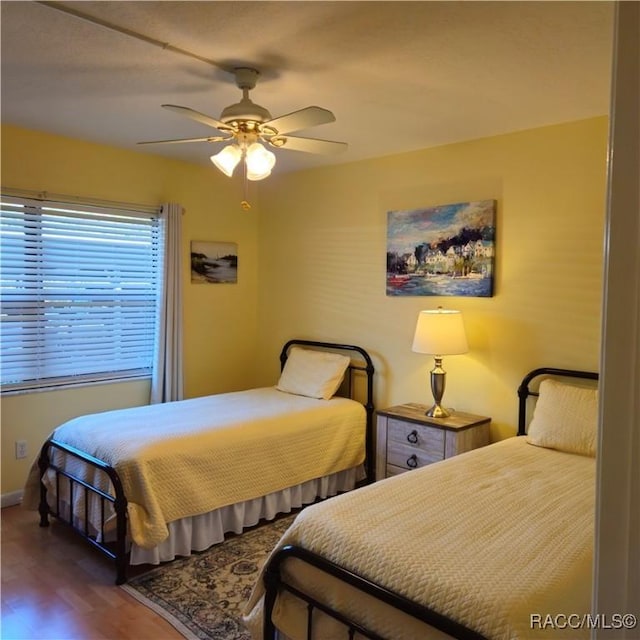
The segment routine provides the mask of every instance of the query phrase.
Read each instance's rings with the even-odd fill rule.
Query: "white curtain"
[[[164,234],[163,289],[160,299],[159,320],[157,333],[151,389],[151,403],[165,402],[183,399],[182,306],[182,240],[181,225],[182,207],[175,203],[162,204],[161,214],[164,218]]]

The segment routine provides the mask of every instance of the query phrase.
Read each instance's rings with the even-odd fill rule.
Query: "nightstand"
[[[427,406],[415,402],[391,407],[377,412],[377,446],[376,479],[380,479],[421,467],[488,444],[490,440],[489,427],[492,418],[456,411],[446,418],[431,418],[426,415]]]

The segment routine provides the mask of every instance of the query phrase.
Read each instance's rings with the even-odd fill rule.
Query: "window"
[[[3,197],[0,206],[0,257],[1,381],[4,391],[44,388],[97,381],[151,376],[161,285],[163,232],[158,214]]]

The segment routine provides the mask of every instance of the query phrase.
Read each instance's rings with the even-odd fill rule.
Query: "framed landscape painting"
[[[391,296],[462,296],[489,297],[493,295],[494,287],[496,200],[484,200],[462,203],[450,204],[418,209],[392,211],[388,212],[387,238],[386,293]]]
[[[238,263],[237,243],[219,242],[191,241],[191,282],[196,284],[207,283],[237,283]]]

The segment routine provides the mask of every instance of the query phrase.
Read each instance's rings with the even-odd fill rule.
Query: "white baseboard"
[[[0,495],[0,507],[3,508],[20,504],[22,501],[23,494],[23,490],[20,490],[5,494]]]

